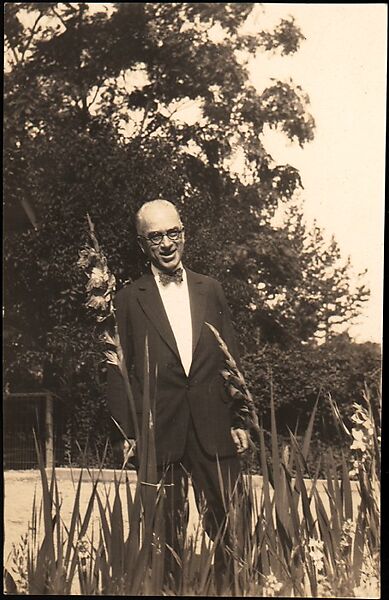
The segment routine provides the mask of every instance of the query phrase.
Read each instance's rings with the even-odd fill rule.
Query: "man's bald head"
[[[138,235],[143,235],[145,223],[149,220],[153,220],[154,221],[159,218],[159,215],[163,216],[173,214],[177,217],[180,225],[182,225],[181,219],[178,211],[175,205],[170,201],[163,199],[156,199],[151,201],[145,202],[137,212],[135,218],[136,228]]]
[[[185,243],[184,227],[177,209],[173,203],[163,199],[156,199],[142,205],[136,215],[136,227],[140,246],[152,264],[157,268],[163,271],[173,271],[179,266],[183,252]]]

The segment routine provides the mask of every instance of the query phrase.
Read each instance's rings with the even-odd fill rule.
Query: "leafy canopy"
[[[353,288],[349,262],[342,261],[336,241],[326,244],[319,227],[307,231],[296,194],[303,184],[294,166],[277,164],[265,148],[263,132],[268,125],[302,146],[314,138],[314,120],[308,110],[309,98],[295,82],[273,80],[260,94],[249,81],[248,65],[258,52],[277,52],[284,56],[297,51],[304,37],[292,18],[283,19],[271,32],[260,27],[261,6],[250,3],[9,3],[5,5],[6,66],[5,81],[5,281],[9,361],[8,374],[15,381],[22,362],[27,372],[43,360],[49,385],[69,389],[90,379],[102,398],[96,367],[97,349],[91,344],[93,324],[84,307],[84,279],[76,267],[78,250],[86,239],[86,211],[90,214],[119,284],[138,276],[144,266],[137,248],[133,225],[134,213],[144,201],[157,197],[172,199],[180,209],[187,231],[186,265],[222,280],[245,353],[255,353],[265,342],[287,348],[334,336],[339,326],[345,327],[358,312],[369,294],[362,282]],[[287,217],[276,227],[274,219],[282,206]],[[246,22],[258,23],[256,33],[247,34]],[[27,363],[21,359],[27,349],[32,355]]]

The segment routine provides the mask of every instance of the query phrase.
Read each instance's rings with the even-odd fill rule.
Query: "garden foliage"
[[[272,368],[280,421],[294,427],[297,417],[304,419],[320,390],[335,394],[344,417],[350,409],[350,392],[354,387],[359,395],[361,374],[368,378],[380,366],[377,348],[357,345],[346,339],[336,344],[337,333],[358,314],[369,294],[362,279],[353,287],[351,265],[341,257],[336,241],[326,242],[318,225],[311,230],[304,223],[298,193],[303,184],[294,166],[277,164],[264,147],[265,128],[277,128],[290,140],[302,146],[314,138],[314,121],[309,112],[309,98],[294,81],[272,81],[260,92],[249,82],[249,64],[257,52],[295,53],[305,38],[292,18],[282,19],[272,32],[261,27],[260,8],[252,3],[28,3],[8,3],[5,7],[6,60],[5,84],[4,145],[5,378],[12,391],[48,388],[61,398],[65,424],[63,433],[68,463],[79,460],[76,439],[83,449],[89,440],[89,460],[97,460],[96,451],[103,452],[109,419],[105,403],[104,368],[98,344],[92,342],[95,326],[85,307],[83,275],[76,266],[79,250],[86,238],[86,212],[91,215],[119,287],[145,269],[135,239],[133,216],[143,202],[161,196],[176,202],[186,226],[186,266],[220,279],[226,292],[241,345],[247,380],[259,410],[266,412],[265,369]],[[329,427],[323,393],[316,417]],[[195,106],[197,118],[185,119],[181,110]],[[281,207],[285,212],[283,223],[276,225],[274,218]],[[239,174],[232,167],[237,155],[243,159]],[[357,360],[363,367],[360,372],[354,365]]]
[[[380,508],[379,503],[379,458],[380,425],[374,418],[369,393],[366,389],[363,405],[357,406],[353,417],[354,429],[346,435],[354,455],[357,481],[351,483],[347,461],[343,455],[341,468],[337,469],[331,452],[325,458],[325,482],[317,482],[318,468],[308,479],[303,478],[314,428],[315,406],[300,445],[293,433],[289,432],[289,444],[279,452],[274,397],[270,397],[271,427],[271,450],[267,451],[262,427],[260,431],[260,454],[263,474],[261,494],[252,475],[243,476],[241,493],[225,501],[230,531],[228,550],[234,585],[232,590],[224,590],[223,595],[281,597],[379,597]],[[143,443],[135,492],[131,488],[126,472],[117,473],[110,490],[97,473],[90,473],[92,489],[85,513],[80,510],[80,497],[83,475],[80,471],[70,525],[61,519],[60,491],[54,468],[49,481],[38,449],[42,486],[44,535],[40,529],[38,506],[34,503],[29,532],[15,550],[5,573],[5,583],[8,593],[44,595],[56,594],[109,595],[153,595],[208,596],[216,594],[213,566],[214,545],[206,536],[200,520],[192,536],[183,530],[184,550],[180,565],[183,579],[179,586],[163,584],[164,556],[170,549],[164,542],[163,512],[164,482],[157,482],[152,420],[148,419],[148,411],[152,406],[146,385],[144,399],[146,409],[143,419]],[[93,508],[99,514],[98,532],[91,524]],[[224,530],[219,530],[218,541],[224,542]],[[345,431],[342,421],[337,424]]]

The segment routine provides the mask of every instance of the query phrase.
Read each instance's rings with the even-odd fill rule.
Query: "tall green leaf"
[[[345,458],[343,451],[342,452],[342,481],[341,492],[343,497],[344,505],[344,517],[347,521],[349,519],[352,520],[353,518],[353,510],[352,491],[350,477]]]

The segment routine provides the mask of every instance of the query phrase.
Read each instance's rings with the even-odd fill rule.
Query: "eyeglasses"
[[[153,245],[160,245],[164,237],[167,236],[171,241],[175,241],[179,240],[184,230],[184,226],[180,229],[176,228],[170,229],[165,232],[152,232],[147,236],[143,236],[139,235],[138,238],[142,238],[149,242]]]

